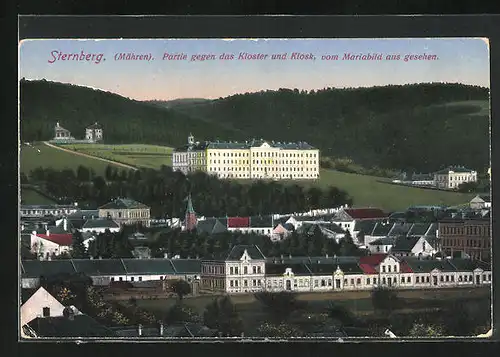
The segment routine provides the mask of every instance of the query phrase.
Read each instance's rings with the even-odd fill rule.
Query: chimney
[[[102,256],[99,256],[98,259],[101,260],[102,260]]]
[[[289,259],[292,259],[292,255],[290,253],[289,255]]]
[[[168,259],[168,253],[164,253],[164,259]]]
[[[328,258],[328,253],[327,254],[326,252],[325,257]]]
[[[163,336],[164,332],[164,327],[163,323],[160,323],[160,332],[159,330],[160,336]]]
[[[67,231],[67,220],[65,217],[63,220],[63,225],[64,231]]]
[[[49,229],[46,229],[46,235],[49,236],[50,234]]]
[[[142,336],[142,324],[139,324],[138,327],[138,336]]]

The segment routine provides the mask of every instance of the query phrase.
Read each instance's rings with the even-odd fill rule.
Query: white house
[[[201,263],[201,289],[231,293],[245,293],[259,291],[263,290],[265,267],[265,257],[257,246],[253,245],[238,245],[233,247],[227,256],[219,260],[203,260]]]
[[[95,123],[86,128],[86,134],[85,136],[87,141],[92,142],[98,142],[103,140],[103,131],[101,126],[96,122]]]
[[[379,209],[375,208],[358,208],[356,209],[351,208],[347,209],[342,209],[338,211],[332,219],[332,223],[336,224],[345,230],[349,232],[354,241],[357,242],[357,237],[358,231],[355,231],[356,224],[362,221],[379,221],[388,219],[388,214]]]
[[[38,233],[34,230],[31,234],[30,243],[32,253],[36,254],[39,259],[50,259],[53,255],[57,256],[66,253],[70,252],[73,241],[73,235],[69,233],[61,234],[51,233],[48,229],[45,234]]]
[[[271,237],[273,233],[274,227],[274,218],[270,215],[265,216],[239,217],[228,217],[226,221],[227,223],[227,231],[234,232],[248,233],[252,233],[261,235],[265,235]]]
[[[418,237],[412,236],[413,237],[400,236],[395,240],[395,244],[391,248],[390,252],[396,256],[418,256],[423,257],[434,256],[438,251],[438,242],[437,238],[433,237],[426,237],[422,236]]]
[[[470,208],[478,210],[491,208],[491,196],[489,195],[476,195],[470,202]]]
[[[367,246],[370,252],[375,254],[380,253],[389,253],[395,242],[395,239],[392,237],[382,237],[384,238],[379,238],[369,243]]]

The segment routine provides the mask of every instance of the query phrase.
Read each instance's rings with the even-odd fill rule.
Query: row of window
[[[382,265],[381,268],[382,268],[382,272],[385,273],[386,271],[386,266],[387,268],[387,272],[398,272],[398,270],[397,265],[393,265],[391,268],[391,265]]]
[[[261,266],[252,266],[252,270],[251,270],[253,274],[262,274]],[[238,275],[239,273],[239,268],[237,267],[230,267],[229,269],[230,275]],[[247,266],[244,266],[243,269],[243,274],[245,275],[249,274],[249,271]]]
[[[491,244],[489,238],[475,240],[477,239],[456,239],[444,238],[442,243],[443,247],[459,247],[490,248]]]
[[[210,167],[209,165],[208,170],[211,171],[263,171],[267,172],[269,171],[273,171],[277,172],[282,171],[313,171],[317,172],[319,168],[310,168],[288,167],[268,167],[270,168],[262,167],[251,167],[253,168],[245,167]]]
[[[241,233],[246,233],[269,234],[271,233],[271,229],[252,228],[246,229],[244,230],[232,228],[227,229],[230,231],[237,231]]]
[[[282,157],[280,158],[287,157],[301,157],[316,158],[318,154],[314,153],[283,153],[276,151],[271,152],[253,152],[251,156],[254,157]],[[220,152],[214,153],[210,152],[208,155],[211,157],[219,156],[228,157],[248,157],[250,156],[248,152],[227,152],[229,153],[224,152],[221,154]]]
[[[263,284],[262,283],[260,279],[255,279],[251,280],[251,286],[254,287],[259,287]],[[229,285],[232,289],[234,287],[239,287],[239,281],[237,280],[229,280]],[[243,287],[248,287],[250,281],[248,280],[243,280]]]
[[[21,215],[55,215],[70,214],[74,212],[76,212],[76,210],[69,210],[59,209],[57,210],[21,210]]]
[[[318,161],[314,160],[300,160],[302,161],[294,160],[288,160],[278,161],[274,162],[265,160],[266,161],[260,160],[252,160],[252,164],[255,165],[291,165],[289,164],[296,165],[316,165]],[[227,164],[245,165],[249,165],[249,160],[227,160]],[[221,164],[221,159],[217,160],[209,160],[209,164]],[[222,160],[222,164],[226,164],[226,160]]]
[[[440,228],[440,234],[445,235],[471,235],[490,236],[491,228],[489,225],[467,225],[464,227],[453,227],[441,225]]]
[[[129,210],[129,211],[125,212],[129,214],[124,214],[126,213],[121,211],[115,212],[107,212],[107,218],[147,218],[149,217],[149,213],[150,212],[146,211]]]
[[[267,176],[267,177],[279,179],[281,178],[285,179],[292,178],[317,178],[319,174],[301,174],[303,175],[297,174],[290,174],[288,177],[288,173],[286,176],[278,174],[273,174],[269,175],[265,174],[235,174],[229,173],[227,174],[221,173],[216,175],[221,178],[263,178]]]

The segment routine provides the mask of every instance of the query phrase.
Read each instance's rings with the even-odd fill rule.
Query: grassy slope
[[[49,147],[42,143],[38,143],[31,146],[21,146],[20,171],[26,173],[24,174],[29,175],[30,171],[38,167],[51,168],[59,170],[66,169],[71,169],[76,170],[80,164],[89,168],[93,168],[97,175],[104,175],[105,170],[109,163],[94,159],[75,155],[53,148]]]
[[[162,165],[171,166],[172,164],[172,148],[168,147],[154,145],[138,144],[106,145],[108,144],[67,144],[62,147],[90,155],[131,165],[137,167],[159,169]]]

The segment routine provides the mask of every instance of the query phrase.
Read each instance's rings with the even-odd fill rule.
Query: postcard
[[[168,341],[184,339],[321,339],[339,341],[359,338],[402,339],[489,336],[491,332],[491,305],[490,86],[489,41],[484,38],[310,38],[306,39],[222,38],[214,39],[27,39],[19,43],[20,132],[19,137],[20,220],[19,251],[19,334],[22,341],[91,339]]]

